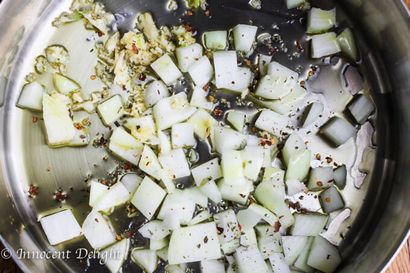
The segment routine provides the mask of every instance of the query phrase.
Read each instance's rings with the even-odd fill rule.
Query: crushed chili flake
[[[141,81],[145,81],[147,77],[146,76],[144,73],[141,73],[139,76],[139,80]]]
[[[127,238],[131,238],[135,236],[136,232],[131,230],[126,230],[125,232],[124,230],[123,237]]]
[[[225,230],[221,227],[217,227],[218,234],[222,234],[224,231]]]
[[[122,240],[122,236],[118,234],[117,234],[115,238],[117,242],[118,241],[121,241]]]
[[[58,202],[64,202],[68,197],[67,193],[62,190],[63,189],[59,189],[54,192],[53,200],[54,199]]]
[[[29,197],[31,198],[35,198],[39,193],[39,187],[32,184],[29,186],[28,193]]]
[[[109,181],[107,179],[103,178],[98,181],[104,185],[109,185]]]
[[[323,182],[321,181],[317,181],[316,184],[320,187],[324,186],[323,185]]]
[[[274,224],[274,232],[278,232],[280,230],[281,224],[279,221],[276,221]]]
[[[194,13],[191,9],[187,9],[189,10],[186,10],[185,15],[188,16],[193,16],[194,14]]]
[[[213,112],[213,114],[217,117],[218,117],[222,116],[223,112],[221,109],[217,108],[215,108]]]
[[[126,171],[130,170],[132,168],[132,164],[128,162],[125,162],[123,166],[123,169]]]
[[[299,51],[303,51],[304,49],[300,41],[296,40],[298,41],[295,41],[295,45],[296,47]]]
[[[139,50],[135,43],[132,43],[131,48],[132,46],[132,51],[136,54],[140,53],[139,52]]]
[[[39,119],[37,116],[33,116],[32,119],[32,123],[37,123]]]
[[[75,121],[74,126],[77,130],[81,130],[83,127],[81,123],[76,122]]]
[[[92,80],[96,80],[97,78],[97,76],[95,75],[91,75],[90,78]]]
[[[205,13],[205,16],[210,17],[210,10],[208,9],[206,9],[204,13]]]
[[[210,86],[211,85],[207,84],[203,86],[203,90],[207,92],[210,90]]]
[[[188,32],[193,32],[194,30],[194,28],[188,23],[187,22],[184,26],[185,30]]]
[[[279,52],[279,49],[276,47],[272,47],[272,49],[271,47],[269,51],[271,55],[275,54],[275,53]]]
[[[260,145],[264,147],[269,146],[271,146],[273,144],[271,140],[263,138],[261,138],[260,141]]]

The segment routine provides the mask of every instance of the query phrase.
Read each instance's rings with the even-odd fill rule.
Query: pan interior
[[[14,103],[9,103],[7,111],[8,115],[6,134],[8,165],[9,175],[12,179],[11,187],[21,214],[29,220],[25,227],[43,248],[48,248],[46,240],[37,222],[40,217],[65,208],[73,208],[80,223],[83,221],[90,209],[88,205],[88,180],[92,178],[113,180],[118,174],[118,160],[107,153],[105,149],[91,144],[83,148],[70,148],[50,149],[46,144],[41,116],[14,107]],[[152,12],[158,25],[173,25],[180,24],[180,17],[198,30],[198,35],[207,30],[229,29],[239,23],[252,23],[267,33],[279,35],[284,42],[278,44],[279,50],[273,59],[296,70],[305,76],[311,65],[318,65],[324,70],[328,69],[341,80],[341,74],[347,65],[340,60],[334,60],[326,65],[318,61],[314,62],[308,58],[309,51],[307,42],[303,44],[306,50],[299,57],[294,54],[297,50],[294,41],[302,41],[305,36],[305,24],[302,11],[290,12],[285,9],[282,1],[265,1],[262,10],[251,9],[247,1],[239,1],[219,0],[209,1],[211,18],[200,12],[188,17],[182,15],[185,10],[181,1],[179,9],[173,12],[166,11],[166,1],[122,0],[110,1],[104,0],[107,10],[130,18],[139,12],[146,11]],[[85,48],[89,52],[92,46],[87,40],[89,33],[79,32],[77,25],[67,26],[60,30],[55,30],[51,25],[51,21],[70,5],[70,1],[54,1],[40,19],[27,41],[19,56],[20,63],[15,68],[13,74],[16,82],[14,90],[9,90],[10,101],[15,102],[25,77],[32,69],[34,59],[48,44],[60,44],[63,40],[68,46],[72,59],[71,72],[85,83],[94,67],[95,55],[84,57]],[[358,141],[353,144],[354,150],[334,151],[332,152],[346,155],[352,163],[348,185],[342,192],[347,208],[351,208],[351,215],[342,226],[342,236],[355,236],[348,231],[360,211],[372,179],[373,161],[368,156],[366,147],[370,146],[375,147],[374,126],[368,122],[360,131]],[[136,229],[144,220],[140,218],[128,219],[125,209],[115,211],[111,218],[117,230]],[[74,271],[105,272],[106,268],[98,263],[97,259],[74,259],[65,261]],[[109,136],[108,129],[100,125],[99,116],[92,115],[90,136],[92,140],[102,135]],[[372,83],[366,79],[369,72],[365,61],[356,67],[364,79],[363,86],[371,92]],[[88,247],[84,239],[57,247],[61,249],[69,249],[75,252],[78,248]],[[60,203],[53,199],[54,193],[61,188],[70,196],[65,203]],[[31,183],[39,186],[40,193],[37,198],[29,199],[26,192]],[[142,272],[132,262],[127,261],[123,272]],[[343,13],[343,9],[338,7],[338,21],[350,25],[349,18]],[[362,52],[367,52],[369,48],[360,34],[356,33],[357,39]],[[140,246],[146,243],[142,237],[136,237],[132,246]],[[124,31],[129,27],[129,22],[125,21],[119,28]],[[322,5],[327,5],[329,1],[317,1]],[[358,189],[355,184],[361,183],[364,178],[363,185]],[[90,89],[100,87],[89,84]],[[368,173],[366,177],[359,169]],[[333,61],[339,64],[331,66]]]

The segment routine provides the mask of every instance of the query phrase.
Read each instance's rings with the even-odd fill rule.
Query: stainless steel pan
[[[70,198],[64,206],[72,206],[84,213],[88,210],[86,198],[84,179],[90,174],[109,177],[109,171],[115,171],[113,160],[103,161],[104,151],[88,148],[80,151],[73,149],[50,150],[45,144],[40,122],[37,129],[27,129],[33,127],[32,114],[24,113],[14,107],[23,79],[22,75],[30,68],[31,53],[38,40],[47,35],[44,23],[47,19],[56,16],[64,5],[68,6],[69,1],[33,0],[4,0],[0,5],[0,217],[0,237],[13,256],[17,258],[19,249],[34,251],[51,250],[37,221],[42,213],[59,207],[52,198],[54,191],[60,187],[69,192]],[[363,205],[340,248],[345,259],[339,272],[382,272],[408,234],[410,225],[410,34],[410,15],[400,0],[345,0],[338,3],[357,31],[362,47],[363,64],[371,81],[374,99],[378,107],[377,127],[377,159],[373,170],[372,181],[368,180]],[[211,0],[212,21],[201,16],[192,18],[194,24],[202,29],[226,27],[235,23],[253,20],[257,23],[269,27],[274,20],[298,20],[298,14],[288,14],[281,11],[279,7],[283,7],[282,0],[267,1],[267,7],[259,11],[251,10],[245,1]],[[88,268],[88,272],[102,272],[106,269],[97,264],[85,265],[85,261],[74,259],[15,259],[20,267],[26,272],[78,272]],[[164,12],[165,1],[133,0],[104,1],[109,10],[130,16],[139,11],[154,11],[160,24],[176,24],[176,15]],[[28,186],[31,182],[40,185],[41,198],[30,200],[27,194]],[[283,28],[290,39],[300,34],[302,29]],[[73,242],[68,247],[72,249],[82,246],[83,242]],[[126,29],[129,23],[126,19],[119,27]],[[128,264],[125,271],[137,270]],[[83,219],[86,214],[78,214],[79,220]]]

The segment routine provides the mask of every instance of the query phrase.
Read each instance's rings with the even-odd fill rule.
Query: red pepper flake
[[[207,92],[210,90],[210,86],[211,85],[207,84],[205,85],[204,85],[202,89]]]
[[[217,227],[218,234],[222,234],[224,231],[225,230],[221,227]]]
[[[260,145],[264,147],[268,146],[272,146],[272,144],[273,144],[271,140],[263,138],[261,138],[260,141]]]
[[[146,76],[144,73],[141,73],[139,76],[139,80],[141,81],[145,81],[147,77]]]
[[[53,200],[54,199],[58,202],[64,202],[68,197],[66,192],[65,192],[61,189],[60,189],[54,192]]]
[[[97,78],[97,76],[93,74],[93,75],[90,76],[91,81],[92,80],[96,80]]]
[[[239,231],[242,231],[242,225],[238,223],[238,227]]]
[[[276,221],[274,225],[274,232],[278,232],[280,230],[281,224],[279,221]]]
[[[208,9],[206,9],[204,13],[205,13],[205,16],[210,17],[210,10]]]
[[[222,116],[223,112],[221,109],[217,108],[215,108],[213,112],[213,114],[217,117],[218,117]]]
[[[132,167],[131,163],[127,162],[125,162],[123,166],[123,169],[126,171],[130,170]]]
[[[77,130],[81,130],[83,127],[81,123],[76,122],[75,124],[74,122],[74,126]]]
[[[101,31],[100,30],[96,30],[98,36],[101,37],[105,34]]]
[[[125,232],[124,230],[123,236],[126,238],[130,238],[134,237],[136,233],[135,231],[127,230]]]
[[[276,47],[271,47],[273,48],[269,48],[271,49],[269,50],[272,55],[277,53],[278,51],[279,53],[279,49]]]
[[[39,119],[37,116],[32,116],[32,123],[37,123]]]
[[[39,193],[39,187],[32,184],[29,186],[28,193],[29,197],[31,198],[35,198]]]
[[[122,236],[117,234],[115,238],[117,242],[118,241],[121,241],[122,240]]]
[[[295,43],[296,47],[299,51],[303,51],[304,49],[300,41],[297,40]]]
[[[185,15],[188,16],[193,16],[194,14],[194,13],[191,9],[187,9],[189,10],[186,10]]]
[[[316,184],[320,187],[324,186],[323,185],[323,182],[319,181],[317,181]]]
[[[103,184],[104,185],[108,185],[109,183],[109,181],[107,179],[103,178],[102,180],[101,178],[99,182]]]
[[[188,32],[194,32],[194,28],[188,23],[187,22],[184,26],[185,30]]]
[[[139,52],[139,50],[135,43],[132,43],[131,48],[132,46],[132,51],[136,54],[140,53]]]

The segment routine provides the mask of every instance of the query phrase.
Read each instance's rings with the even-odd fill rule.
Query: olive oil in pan
[[[345,164],[348,169],[347,183],[342,192],[346,207],[350,209],[350,216],[335,234],[334,242],[338,243],[353,222],[364,199],[371,175],[372,163],[362,163],[362,157],[372,158],[374,144],[372,136],[374,129],[369,122],[360,128],[358,141],[351,140],[340,149],[332,148],[317,135],[320,127],[331,116],[345,107],[352,95],[358,91],[370,92],[369,84],[366,79],[366,68],[363,63],[348,64],[343,58],[336,57],[313,61],[309,57],[309,44],[305,32],[306,24],[303,11],[287,11],[279,1],[264,2],[261,10],[251,9],[245,0],[234,4],[230,1],[210,1],[209,11],[211,16],[199,11],[191,16],[183,15],[184,11],[181,4],[177,11],[171,12],[164,10],[165,3],[146,1],[127,2],[126,8],[117,7],[124,1],[106,3],[108,10],[112,7],[119,10],[117,17],[123,20],[140,11],[152,11],[159,25],[165,24],[174,25],[183,22],[189,22],[197,31],[198,41],[204,31],[220,29],[228,29],[239,23],[251,23],[259,27],[259,42],[254,54],[248,59],[253,60],[260,53],[272,55],[273,59],[298,72],[309,92],[304,104],[291,115],[294,125],[299,122],[306,105],[313,101],[319,101],[326,105],[322,115],[314,124],[298,131],[315,157],[312,163],[313,167],[323,164],[331,166]],[[94,179],[108,183],[114,183],[120,178],[122,173],[138,172],[137,168],[121,163],[104,148],[111,132],[101,124],[96,113],[91,116],[90,143],[87,147],[75,148],[50,149],[45,143],[42,120],[39,115],[26,112],[18,112],[18,118],[24,131],[22,142],[24,162],[21,168],[27,190],[32,183],[38,186],[39,192],[36,198],[30,200],[39,218],[64,207],[73,207],[80,224],[90,210],[88,203],[88,188],[90,181]],[[41,53],[42,49],[51,44],[57,44],[65,46],[71,55],[67,73],[78,80],[84,91],[88,92],[99,91],[105,87],[101,81],[92,77],[97,59],[94,43],[101,38],[95,33],[85,30],[81,22],[73,23],[57,29],[51,27],[51,15],[42,24],[42,30],[37,30],[41,35],[26,54],[28,59]],[[132,238],[132,247],[146,245],[147,241],[136,231],[145,222],[142,216],[130,216],[126,207],[117,208],[110,217],[119,235]],[[228,102],[217,106],[223,113],[212,113],[217,119],[222,120],[225,111],[233,108],[246,110],[250,116],[255,114],[256,105],[248,100],[239,100],[232,95],[217,92],[217,98],[223,97]],[[77,268],[86,268],[85,272],[102,272],[106,270],[96,259],[67,261]],[[301,207],[315,211],[321,210],[317,196],[307,194],[292,201],[299,202]],[[212,156],[208,146],[200,144],[199,162],[203,162]],[[84,239],[58,247],[74,250],[80,247],[89,247]],[[128,260],[124,267],[124,272],[139,272],[136,266]],[[338,9],[339,22],[348,23],[347,17]],[[53,11],[57,15],[66,8],[65,3]],[[52,85],[50,78],[45,77],[41,80],[44,85]],[[184,90],[188,83],[181,84],[177,89]],[[63,198],[58,198],[60,191],[67,195]],[[27,70],[21,75],[26,75],[31,68],[27,64]],[[125,22],[120,30],[125,31],[127,27]],[[369,173],[365,179],[362,171]],[[338,213],[332,213],[331,218],[336,217]],[[366,182],[361,186],[363,178]],[[163,266],[157,272],[162,272]]]

